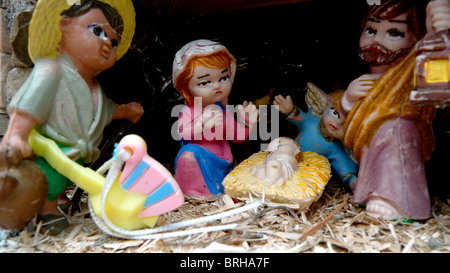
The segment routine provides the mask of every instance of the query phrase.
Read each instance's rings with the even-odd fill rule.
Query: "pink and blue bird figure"
[[[127,191],[148,195],[142,210],[138,216],[142,218],[156,216],[173,210],[181,206],[184,202],[184,196],[172,174],[160,163],[147,154],[147,146],[145,142],[140,136],[134,135],[126,135],[115,148],[115,155],[122,150],[126,150],[131,153],[130,157],[125,163],[119,182],[122,188]]]

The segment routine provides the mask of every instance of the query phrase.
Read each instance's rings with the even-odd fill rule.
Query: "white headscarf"
[[[173,68],[172,72],[173,80],[174,87],[177,88],[177,79],[180,73],[184,70],[186,65],[193,57],[197,57],[209,55],[216,52],[223,51],[227,53],[231,58],[233,60],[230,67],[231,71],[231,81],[233,81],[235,76],[236,68],[236,61],[233,55],[232,56],[226,47],[217,42],[213,41],[202,39],[190,42],[181,48],[176,54],[173,63]]]

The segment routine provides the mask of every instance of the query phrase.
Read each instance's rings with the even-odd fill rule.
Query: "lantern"
[[[427,36],[418,43],[416,47],[417,52],[414,83],[415,88],[410,95],[410,102],[413,104],[421,104],[450,105],[450,30],[445,30],[430,36]]]

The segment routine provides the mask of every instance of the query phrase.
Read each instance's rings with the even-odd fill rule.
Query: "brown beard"
[[[411,47],[404,48],[394,51],[388,49],[382,45],[376,44],[377,45],[372,44],[359,48],[359,55],[361,59],[367,62],[371,65],[387,65],[391,64],[407,54],[410,51]]]

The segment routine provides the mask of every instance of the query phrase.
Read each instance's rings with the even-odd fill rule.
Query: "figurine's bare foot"
[[[50,201],[46,200],[39,213],[40,214],[44,215],[49,214],[58,215],[62,215],[62,213],[58,210],[57,206],[58,200],[52,201]]]
[[[59,205],[63,204],[67,204],[71,203],[71,201],[69,197],[64,193],[63,193],[59,195],[58,198],[57,204]]]
[[[366,211],[368,215],[377,218],[382,218],[386,220],[390,220],[402,218],[402,216],[395,207],[390,204],[382,199],[378,198],[371,198],[367,204],[366,207]]]
[[[58,200],[50,201],[46,200],[41,210],[39,215],[37,217],[37,222],[40,222],[42,226],[40,232],[44,233],[47,232],[51,235],[57,235],[67,229],[70,225],[70,224],[66,216],[61,213],[58,209],[57,204]]]

